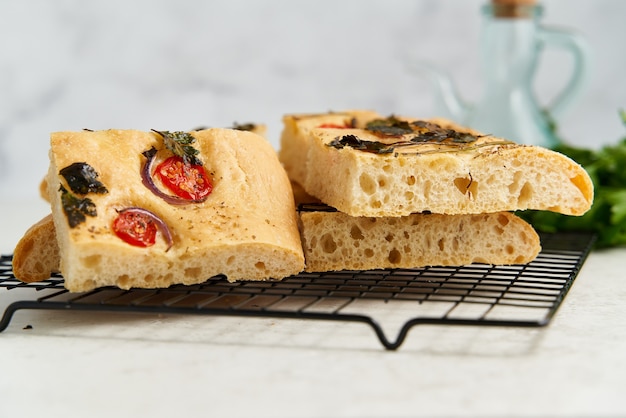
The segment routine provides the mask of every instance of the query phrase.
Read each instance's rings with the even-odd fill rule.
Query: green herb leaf
[[[386,137],[398,137],[412,133],[413,130],[408,122],[397,119],[396,117],[392,115],[385,119],[378,119],[367,122],[365,129],[379,136]]]
[[[377,141],[373,141],[363,140],[354,135],[344,135],[344,136],[336,138],[327,145],[339,149],[341,149],[347,146],[362,151],[380,154],[389,153],[393,152],[394,147]]]
[[[60,186],[61,196],[61,204],[68,220],[69,225],[72,229],[86,220],[86,216],[90,216],[94,217],[97,216],[96,206],[90,198],[79,198],[70,192],[62,186]]]
[[[426,121],[416,121],[411,124],[416,128],[417,136],[412,139],[413,142],[433,142],[446,143],[451,145],[456,144],[465,144],[475,142],[479,137],[466,132],[462,132],[444,128],[434,123]]]
[[[68,185],[73,192],[81,195],[85,195],[90,192],[101,194],[108,193],[107,189],[98,179],[98,174],[94,168],[85,162],[76,162],[60,170],[60,174],[64,177]]]
[[[245,131],[253,131],[255,128],[256,130],[256,124],[250,123],[239,124],[235,122],[236,123],[233,123],[232,129],[236,130]]]
[[[182,158],[185,164],[202,165],[202,161],[197,156],[200,152],[191,145],[197,140],[192,135],[186,132],[178,131],[171,132],[167,131],[159,131],[152,129],[152,131],[160,135],[163,139],[164,144],[167,149],[174,154]]]

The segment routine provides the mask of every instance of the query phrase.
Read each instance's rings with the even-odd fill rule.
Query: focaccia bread
[[[539,237],[530,225],[512,213],[506,212],[460,215],[416,214],[400,217],[352,217],[343,213],[314,205],[303,205],[299,211],[299,222],[306,263],[305,271],[310,272],[396,268],[413,268],[429,266],[457,266],[474,263],[503,265],[528,263],[536,257],[541,249]]]
[[[50,164],[47,182],[60,254],[60,269],[69,291],[83,291],[103,286],[158,288],[178,283],[189,284],[200,283],[215,275],[224,274],[229,281],[278,279],[300,272],[304,266],[291,187],[287,176],[269,142],[257,134],[238,130],[214,128],[185,134],[116,130],[53,133],[51,137]],[[170,141],[176,134],[192,143],[176,143],[179,150],[189,146],[196,151],[183,154],[190,164],[181,159],[166,169],[197,170],[197,163],[204,167],[205,176],[197,175],[199,185],[209,181],[210,193],[200,198],[195,194],[185,198],[175,196],[155,174],[173,154],[165,145],[166,136]],[[80,172],[92,181],[88,190],[70,191],[70,176],[60,174],[65,168],[77,166]],[[142,234],[149,229],[153,231],[153,242],[144,247]]]
[[[368,123],[368,129],[347,129],[317,128],[310,130],[305,165],[305,179],[301,183],[307,193],[351,216],[403,216],[419,212],[428,212],[444,214],[472,214],[531,209],[552,211],[570,215],[581,215],[589,209],[593,200],[593,186],[588,174],[581,166],[562,154],[541,147],[522,145],[460,127],[444,120],[416,120],[391,117]]]
[[[52,215],[48,215],[28,229],[15,247],[12,260],[12,266],[15,277],[25,282],[36,282],[48,279],[54,273],[58,273],[60,261],[59,248],[57,241]]]
[[[315,114],[288,114],[283,117],[283,122],[284,126],[281,134],[279,154],[279,158],[291,180],[300,184],[304,184],[306,173],[307,152],[310,147],[308,143],[310,139],[310,130],[320,127],[345,127],[362,128],[370,120],[376,119],[381,117],[378,113],[368,110],[346,110],[346,111]]]

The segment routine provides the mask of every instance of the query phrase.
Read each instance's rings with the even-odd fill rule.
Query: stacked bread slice
[[[323,206],[300,205],[299,223],[307,271],[317,271],[412,267],[435,265],[460,265],[478,262],[492,264],[511,264],[526,263],[534,259],[540,250],[539,238],[533,228],[510,212],[528,209],[547,210],[572,215],[581,215],[589,209],[593,200],[593,188],[590,178],[582,167],[563,155],[540,147],[519,145],[506,140],[477,132],[440,119],[428,120],[394,117],[382,117],[372,112],[349,111],[312,115],[286,115],[279,156],[296,190],[302,189],[298,203],[321,202]]]

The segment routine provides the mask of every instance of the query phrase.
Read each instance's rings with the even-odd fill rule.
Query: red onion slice
[[[118,211],[118,213],[131,212],[141,214],[146,216],[156,223],[158,228],[161,232],[167,244],[165,252],[169,251],[173,244],[173,240],[171,232],[167,225],[159,216],[152,212],[146,209],[138,207],[128,207]]]
[[[154,182],[151,175],[151,168],[157,151],[153,146],[148,150],[143,152],[142,155],[146,157],[146,161],[141,170],[141,176],[143,185],[151,191],[152,193],[161,198],[168,203],[174,205],[184,205],[194,203],[202,203],[207,199],[208,195],[200,199],[195,200],[193,199],[187,199],[167,194],[161,191]]]

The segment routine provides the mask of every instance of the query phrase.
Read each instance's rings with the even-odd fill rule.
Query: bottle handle
[[[589,59],[589,49],[587,43],[584,38],[575,33],[547,27],[541,27],[538,33],[538,39],[541,46],[552,46],[569,51],[573,56],[573,70],[569,80],[563,89],[546,109],[554,119],[561,116],[565,110],[569,107],[582,91],[582,87],[586,84],[587,80]]]

